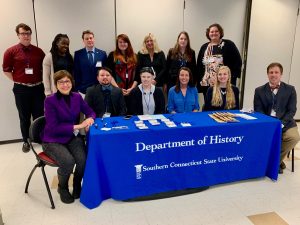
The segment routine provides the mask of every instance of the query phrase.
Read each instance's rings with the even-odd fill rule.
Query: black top
[[[229,67],[231,71],[231,83],[236,86],[236,78],[240,78],[242,62],[240,54],[235,44],[231,40],[223,39],[222,40],[223,43],[217,47],[219,48],[218,54],[221,54],[223,57],[223,63],[224,65]],[[207,87],[200,87],[199,83],[202,79],[204,75],[205,71],[205,66],[202,62],[204,55],[208,45],[211,42],[208,42],[204,44],[200,48],[197,60],[197,72],[199,77],[197,78],[198,82],[197,83],[198,91],[202,93],[202,89],[207,89]]]
[[[103,90],[102,85],[98,84],[92,86],[88,88],[85,96],[85,100],[88,104],[93,110],[96,114],[96,117],[101,117],[103,116],[105,112],[107,112],[111,113],[111,116],[117,116],[126,115],[126,107],[124,98],[122,92],[120,88],[112,87],[111,91],[107,90]]]
[[[132,90],[129,97],[130,97],[130,101],[129,105],[128,112],[127,114],[134,115],[143,115],[142,93],[138,86]],[[162,89],[158,87],[155,87],[155,89],[153,95],[155,106],[154,114],[161,114],[165,113],[165,101]]]
[[[206,94],[205,99],[205,104],[203,108],[203,111],[210,111],[225,110],[226,98],[226,88],[221,88],[221,93],[223,102],[222,106],[218,107],[214,106],[213,107],[211,103],[213,95],[213,87],[209,87]],[[235,97],[235,102],[236,106],[229,110],[238,110],[239,108],[239,89],[236,87],[232,85],[233,92]]]
[[[153,57],[153,61],[151,61],[150,54],[144,54],[140,52],[139,52],[137,56],[138,60],[138,64],[136,69],[136,73],[135,80],[139,83],[141,83],[140,76],[140,70],[144,67],[153,67],[154,71],[155,71],[156,75],[155,81],[157,82],[156,85],[157,86],[162,87],[163,85],[166,81],[165,75],[166,71],[166,60],[165,55],[163,51],[161,51],[157,53],[154,53]]]
[[[176,82],[179,70],[182,67],[188,67],[192,72],[194,84],[196,84],[197,80],[196,71],[196,62],[195,53],[193,49],[192,52],[192,58],[190,61],[184,60],[179,59],[181,58],[176,59],[171,57],[172,55],[172,50],[174,49],[170,49],[168,53],[167,60],[167,78],[168,90],[173,86],[177,83]]]

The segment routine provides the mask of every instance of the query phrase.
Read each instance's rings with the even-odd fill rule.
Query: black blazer
[[[143,114],[142,93],[138,86],[137,87],[133,89],[130,94],[130,100],[128,112],[127,114],[134,115],[143,115]],[[155,109],[154,114],[161,114],[165,113],[165,101],[163,93],[161,88],[155,87],[154,93],[153,94],[155,105]]]
[[[290,128],[297,126],[296,122],[293,118],[296,112],[297,97],[295,88],[291,85],[281,82],[276,97],[275,105],[276,117],[281,120],[282,124],[284,125],[283,132]],[[254,102],[254,111],[259,112],[269,115],[271,114],[272,106],[274,102],[272,92],[269,83],[268,83],[255,89]]]
[[[96,113],[96,117],[101,117],[105,114],[105,109],[104,94],[102,90],[102,86],[99,84],[95,85],[92,85],[94,86],[88,88],[85,96],[85,100],[88,104],[94,111]],[[111,116],[119,116],[126,115],[126,106],[125,102],[124,97],[120,88],[112,87],[112,89],[110,95],[110,104],[108,110],[111,114]]]

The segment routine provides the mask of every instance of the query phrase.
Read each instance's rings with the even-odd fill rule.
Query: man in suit
[[[75,90],[81,92],[79,93],[85,94],[87,88],[93,85],[98,83],[97,80],[97,75],[98,69],[104,65],[107,59],[107,55],[105,51],[99,49],[94,46],[95,41],[93,31],[87,30],[82,32],[82,37],[85,48],[79,50],[74,52],[74,72],[75,86]]]
[[[88,88],[85,96],[85,100],[88,104],[94,111],[96,114],[96,116],[102,118],[102,117],[117,116],[126,115],[126,106],[123,94],[121,89],[112,85],[111,83],[112,79],[112,73],[110,69],[105,67],[101,67],[98,73],[97,78],[99,82],[98,84]]]
[[[281,81],[283,70],[283,66],[279,63],[275,62],[270,64],[267,68],[267,73],[269,81],[268,83],[255,89],[254,102],[254,110],[277,118],[282,121],[282,140],[280,160],[280,166],[279,173],[283,173],[283,169],[285,169],[285,165],[283,160],[291,149],[293,149],[297,143],[300,139],[298,130],[297,125],[293,117],[296,113],[297,97],[295,88],[291,85],[285,83]]]

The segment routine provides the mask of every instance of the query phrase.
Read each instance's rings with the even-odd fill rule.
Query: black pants
[[[36,86],[30,87],[14,83],[13,92],[14,93],[16,106],[18,110],[20,122],[20,126],[23,139],[24,143],[26,141],[29,136],[29,129],[31,122],[31,116],[33,120],[43,115],[44,115],[44,101],[45,97],[44,92],[44,88],[43,84],[38,85]]]
[[[59,175],[64,176],[70,176],[73,170],[75,163],[76,165],[75,174],[76,174],[80,177],[82,177],[84,172],[85,167],[86,157],[85,146],[83,138],[79,136],[75,137],[73,137],[69,142],[65,144],[55,143],[43,143],[43,151],[58,163],[59,167],[57,171]]]

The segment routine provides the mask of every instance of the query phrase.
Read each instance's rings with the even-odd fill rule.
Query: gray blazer
[[[275,105],[276,117],[281,120],[282,124],[284,125],[283,132],[284,132],[290,128],[297,126],[296,122],[293,118],[297,110],[296,106],[297,104],[297,97],[295,88],[291,85],[285,83],[281,81],[277,94],[273,98],[272,92],[268,83],[255,89],[254,102],[254,109],[256,112],[260,112],[270,116],[273,104]]]

